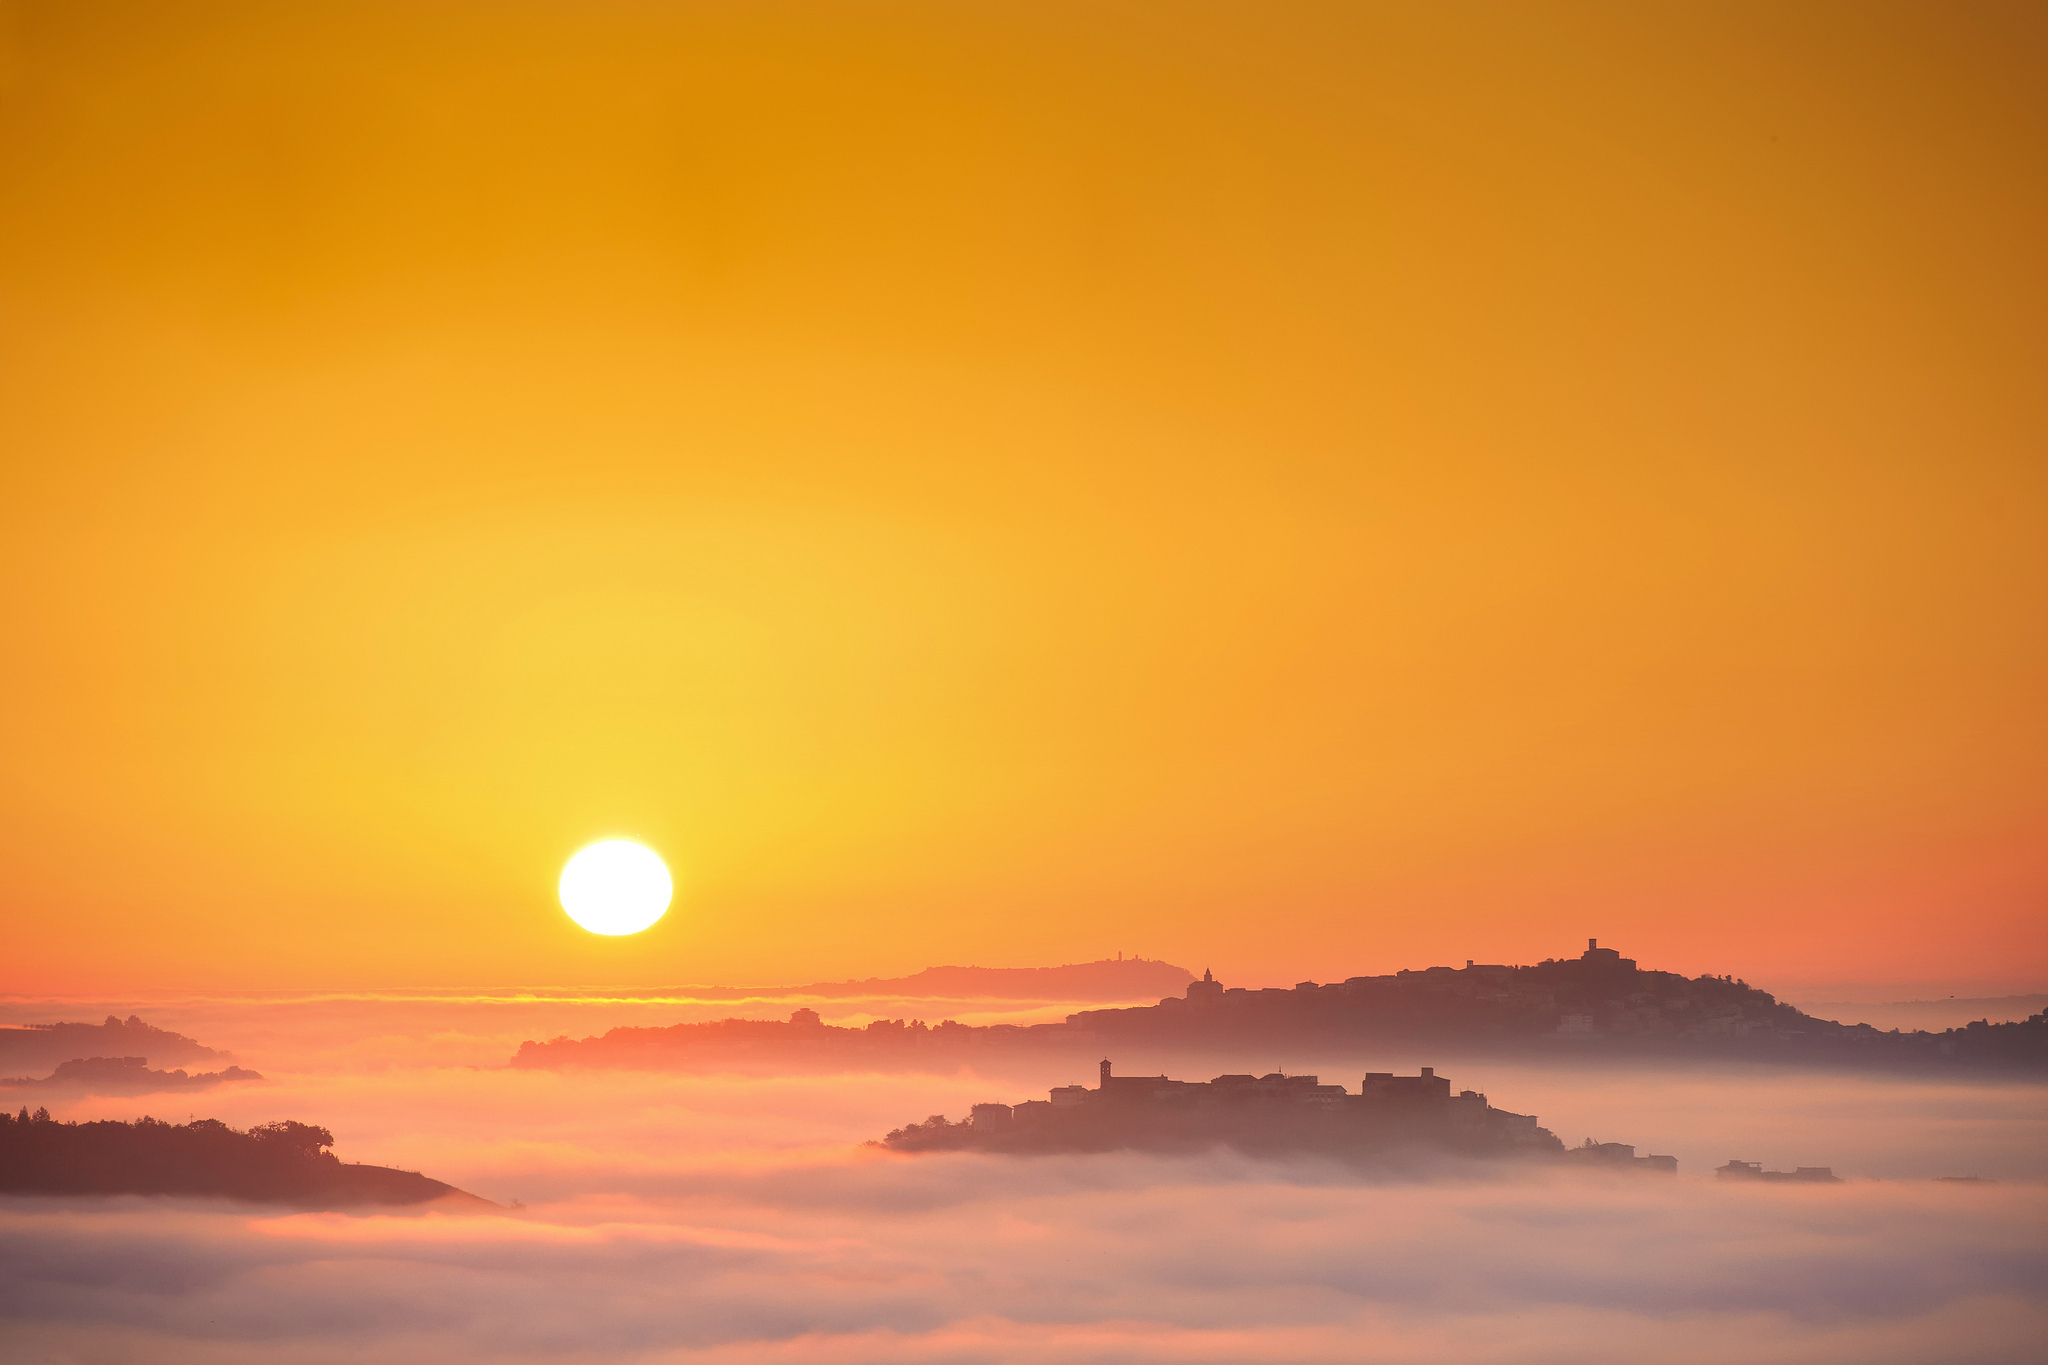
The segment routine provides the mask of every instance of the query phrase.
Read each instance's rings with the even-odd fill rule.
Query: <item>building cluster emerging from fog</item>
[[[1180,1150],[1220,1144],[1259,1154],[1303,1151],[1342,1157],[1378,1156],[1413,1149],[1480,1157],[1551,1157],[1675,1173],[1676,1160],[1668,1156],[1636,1157],[1632,1146],[1609,1143],[1568,1150],[1535,1117],[1494,1108],[1484,1094],[1468,1089],[1453,1092],[1450,1081],[1426,1066],[1413,1076],[1367,1072],[1356,1094],[1314,1075],[1224,1074],[1203,1083],[1158,1076],[1118,1076],[1107,1058],[1100,1063],[1097,1087],[1070,1085],[1053,1088],[1045,1100],[975,1104],[963,1121],[954,1124],[941,1115],[890,1132],[882,1144],[903,1152],[970,1149],[1010,1152],[1088,1151],[1121,1148]]]
[[[1761,1163],[1731,1160],[1714,1173],[1718,1179],[1745,1181],[1819,1183],[1840,1183],[1841,1178],[1835,1175],[1831,1167],[1797,1167],[1791,1172],[1764,1170]]]

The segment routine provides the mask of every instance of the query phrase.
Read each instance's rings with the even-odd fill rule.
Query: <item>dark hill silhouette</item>
[[[711,1000],[801,996],[822,998],[887,997],[905,998],[1094,1001],[1129,1000],[1182,989],[1194,976],[1187,969],[1161,961],[1130,957],[1051,967],[936,966],[908,976],[769,987],[691,986],[664,988],[667,993]]]
[[[230,1065],[222,1071],[189,1074],[182,1069],[168,1071],[148,1069],[143,1057],[94,1057],[71,1060],[58,1065],[52,1075],[43,1079],[21,1078],[0,1080],[0,1090],[46,1090],[61,1089],[103,1095],[205,1090],[223,1083],[263,1080],[259,1073]]]
[[[333,1140],[327,1129],[286,1120],[241,1131],[211,1118],[178,1125],[147,1117],[134,1121],[55,1122],[44,1109],[32,1115],[24,1107],[17,1117],[0,1113],[0,1193],[55,1195],[165,1195],[223,1197],[327,1210],[379,1205],[417,1205],[439,1200],[482,1209],[494,1205],[416,1172],[342,1163],[328,1150]]]
[[[2048,1070],[2048,1013],[2007,1025],[1979,1022],[1940,1033],[1904,1033],[1813,1018],[1738,979],[1641,970],[1614,950],[1591,944],[1583,955],[1522,966],[1471,963],[1267,989],[1230,988],[1206,975],[1153,1006],[1083,1010],[1054,1025],[971,1027],[947,1020],[928,1028],[922,1021],[878,1020],[861,1029],[831,1027],[803,1008],[787,1022],[738,1018],[708,1023],[619,1028],[599,1037],[523,1043],[512,1066],[679,1069],[753,1062],[788,1069],[950,1069],[975,1051],[989,1061],[1014,1048],[1052,1048],[1074,1053],[1135,1044],[1146,1051],[1269,1056],[1276,1045],[1324,1056],[1419,1045],[1465,1057],[1535,1055],[1581,1059],[1712,1059],[1827,1067],[1923,1070]]]
[[[149,1025],[133,1014],[125,1021],[109,1014],[102,1024],[67,1022],[0,1027],[0,1075],[18,1075],[45,1071],[68,1061],[85,1058],[139,1056],[158,1067],[175,1067],[194,1063],[230,1061],[230,1055],[202,1045],[189,1037]]]
[[[1584,954],[1523,967],[1472,963],[1276,989],[1231,989],[1207,979],[1150,1007],[1084,1011],[1068,1016],[1069,1024],[1107,1042],[1179,1046],[1418,1043],[1454,1046],[1469,1055],[1517,1053],[1612,1058],[1712,1058],[1893,1069],[2048,1069],[2048,1014],[2009,1024],[1975,1023],[1938,1034],[1887,1032],[1812,1017],[1733,977],[1640,970],[1635,962],[1591,939]]]

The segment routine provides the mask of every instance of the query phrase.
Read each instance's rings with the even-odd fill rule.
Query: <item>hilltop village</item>
[[[1463,1044],[1466,1050],[1675,1056],[1706,1055],[1827,1063],[2048,1066],[2048,1015],[2013,1024],[1975,1024],[1941,1034],[1904,1034],[1813,1018],[1738,979],[1641,970],[1633,960],[1591,938],[1582,955],[1530,965],[1467,964],[1260,990],[1228,989],[1209,975],[1150,1008],[1082,1011],[1067,1021],[1105,1042],[1196,1043],[1311,1039],[1319,1043],[1408,1041]]]
[[[1074,1085],[1053,1088],[1046,1100],[977,1104],[960,1124],[938,1116],[890,1132],[880,1145],[904,1152],[966,1149],[1012,1153],[1099,1151],[1128,1148],[1169,1152],[1222,1145],[1261,1155],[1303,1151],[1335,1156],[1376,1156],[1408,1148],[1489,1157],[1563,1154],[1562,1143],[1533,1117],[1493,1108],[1483,1094],[1468,1089],[1452,1094],[1450,1082],[1426,1066],[1415,1076],[1368,1072],[1355,1095],[1314,1075],[1224,1074],[1203,1083],[1158,1076],[1117,1076],[1104,1059],[1096,1088]]]
[[[1815,1020],[1740,981],[1721,976],[1690,977],[1639,969],[1636,962],[1590,938],[1583,954],[1524,966],[1467,962],[1463,968],[1440,966],[1326,983],[1304,981],[1291,988],[1229,989],[1207,972],[1180,996],[1164,998],[1154,1007],[1081,1011],[1067,1021],[1105,1039],[1197,1039],[1215,1037],[1283,1037],[1487,1040],[1537,1045],[1663,1042],[1709,1048],[1719,1045],[1784,1043],[1837,1031],[1876,1037],[1876,1030]]]
[[[734,1019],[660,1027],[622,1027],[592,1038],[525,1042],[509,1064],[523,1068],[683,1068],[704,1064],[896,1069],[950,1068],[964,1051],[1019,1048],[1095,1052],[1108,1047],[1140,1045],[1149,1051],[1208,1051],[1281,1044],[1313,1048],[1417,1045],[1451,1047],[1463,1055],[1710,1057],[1816,1065],[1922,1069],[1989,1068],[2048,1069],[2048,1013],[2011,1025],[1979,1023],[1937,1034],[1889,1032],[1814,1018],[1733,977],[1654,972],[1591,939],[1584,953],[1527,966],[1474,963],[1261,989],[1228,987],[1208,973],[1152,1006],[1083,1010],[1050,1024],[970,1026],[950,1020],[876,1019],[861,1029],[826,1025],[814,1009],[798,1008],[786,1021]]]

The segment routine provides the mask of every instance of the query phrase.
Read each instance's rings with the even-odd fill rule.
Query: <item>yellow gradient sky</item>
[[[0,7],[0,989],[816,980],[959,962],[1032,965],[1139,951],[1262,985],[1459,960],[1533,961],[1598,934],[1652,964],[1786,982],[2048,980],[2048,11],[2030,4],[118,4]],[[554,906],[554,876],[581,844],[638,837],[668,856],[683,894],[663,924],[631,940],[583,935]]]

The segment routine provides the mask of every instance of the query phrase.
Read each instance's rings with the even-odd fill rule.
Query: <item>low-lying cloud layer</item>
[[[2007,1362],[2026,1360],[2046,1327],[2048,1193],[2037,1187],[1866,1184],[1800,1189],[1565,1175],[1361,1182],[1324,1167],[1270,1167],[1223,1157],[1178,1162],[1131,1155],[1012,1163],[984,1158],[860,1158],[785,1167],[728,1183],[716,1167],[684,1175],[689,1194],[590,1196],[500,1216],[353,1217],[114,1202],[12,1201],[0,1210],[0,1336],[11,1359],[204,1361],[785,1359],[801,1361],[1218,1360],[1433,1360]]]
[[[342,1156],[418,1169],[519,1209],[488,1215],[347,1216],[165,1200],[0,1200],[0,1358],[60,1362],[622,1361],[793,1362],[1174,1361],[1789,1362],[1968,1365],[2032,1360],[2048,1322],[2048,1087],[1756,1073],[1586,1071],[1462,1063],[1456,1077],[1578,1139],[1587,1132],[1681,1155],[1679,1178],[1450,1163],[1378,1173],[1240,1158],[901,1156],[858,1145],[901,1122],[1079,1077],[958,1074],[802,1077],[520,1072],[464,1064],[478,1038],[519,1024],[497,1004],[486,1021],[435,1001],[415,1010],[391,1002],[347,1039],[291,1015],[208,1032],[270,1079],[215,1095],[79,1098],[58,1118],[213,1113],[238,1125],[286,1116],[330,1125]],[[1716,1184],[1705,1171],[1730,1156],[1841,1168],[1848,1184],[1812,1187]],[[380,1065],[347,1065],[351,1051],[392,1039]],[[1936,1184],[1925,1175],[2000,1175],[1999,1184]]]

